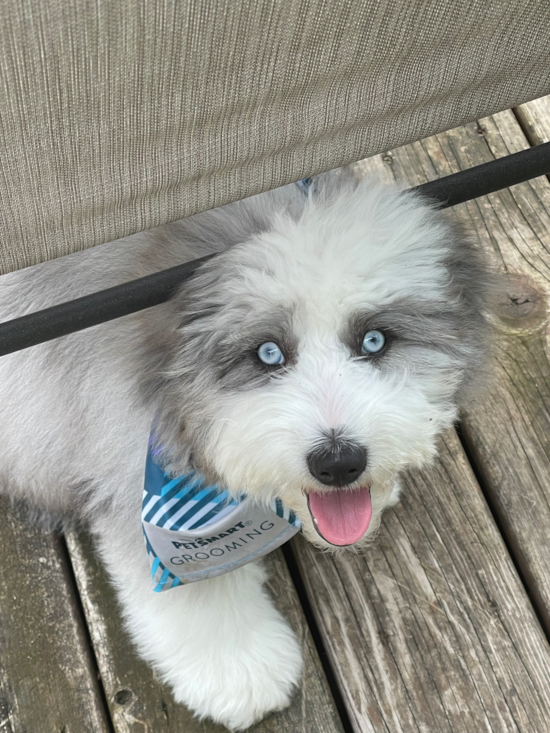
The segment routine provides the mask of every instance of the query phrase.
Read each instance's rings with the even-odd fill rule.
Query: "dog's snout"
[[[307,462],[310,473],[322,484],[333,486],[344,486],[357,480],[365,469],[367,462],[367,453],[365,448],[357,444],[348,442],[341,445],[335,445],[327,450],[327,447],[320,447],[311,452],[307,457]]]

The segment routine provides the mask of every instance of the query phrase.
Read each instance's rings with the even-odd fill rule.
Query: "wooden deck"
[[[257,733],[467,733],[474,731],[541,733],[550,731],[550,472],[550,182],[544,177],[456,207],[448,213],[468,227],[499,269],[506,273],[508,288],[500,300],[493,374],[482,400],[464,415],[459,437],[453,430],[442,437],[440,459],[432,470],[408,474],[401,504],[386,513],[378,543],[364,556],[350,555],[334,559],[316,551],[299,537],[268,559],[276,600],[301,638],[306,662],[304,680],[289,709],[250,729]],[[55,538],[28,524],[1,502],[0,523],[0,733],[222,733],[223,728],[194,720],[134,653],[119,618],[113,592],[85,534]],[[361,171],[379,171],[385,179],[413,185],[550,140],[550,97],[358,163]]]

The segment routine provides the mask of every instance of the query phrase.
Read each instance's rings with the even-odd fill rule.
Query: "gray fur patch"
[[[225,302],[221,293],[224,278],[240,277],[224,266],[224,262],[220,258],[195,276],[178,300],[177,307],[181,314],[178,332],[182,343],[178,359],[183,374],[203,372],[208,375],[211,386],[232,390],[253,389],[269,382],[270,375],[275,371],[261,362],[257,355],[257,349],[263,342],[274,341],[279,345],[285,355],[285,367],[291,366],[296,357],[297,346],[291,323],[291,310],[261,302],[254,307],[247,300]]]
[[[492,286],[493,279],[478,252],[460,229],[453,227],[449,230],[448,254],[444,261],[449,273],[447,291],[444,298],[422,300],[397,296],[391,304],[375,311],[355,314],[340,335],[342,340],[349,348],[351,352],[384,370],[398,370],[401,361],[408,370],[434,368],[430,360],[430,351],[438,351],[447,356],[447,368],[453,368],[462,372],[462,382],[458,398],[459,403],[464,400],[467,392],[487,357],[490,345],[490,327],[487,320],[487,295]],[[363,355],[361,345],[366,332],[374,329],[382,331],[388,341],[381,354]]]

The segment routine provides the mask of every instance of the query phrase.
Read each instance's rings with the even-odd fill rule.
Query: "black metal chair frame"
[[[184,281],[191,277],[198,267],[210,257],[205,257],[111,288],[5,322],[0,325],[0,356],[112,320],[166,302]],[[550,142],[420,185],[412,189],[432,200],[439,202],[441,208],[447,208],[537,177],[550,174]]]

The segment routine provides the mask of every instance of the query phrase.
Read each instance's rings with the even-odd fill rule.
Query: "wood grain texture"
[[[448,436],[436,471],[409,477],[402,504],[386,516],[379,541],[364,558],[320,556],[298,539],[295,543],[303,575],[357,731],[548,731],[548,647],[456,438]],[[492,375],[483,393],[464,415],[463,430],[485,487],[545,622],[550,608],[550,457],[548,307],[550,187],[545,177],[453,208],[447,215],[464,224],[506,278],[495,318],[497,329]],[[359,176],[372,171],[388,183],[415,185],[528,147],[514,114],[509,111],[355,164]]]
[[[546,629],[550,633],[550,455],[550,358],[548,306],[550,297],[550,184],[545,176],[455,207],[448,213],[466,227],[499,271],[505,274],[495,316],[496,332],[491,374],[483,395],[464,412],[462,428],[465,440],[485,490],[522,572]],[[369,170],[378,169],[385,176],[407,184],[415,184],[524,149],[528,143],[512,111],[505,112],[393,151],[387,157],[392,165],[384,164],[382,156],[368,162]],[[546,122],[546,134],[550,134],[550,122]]]
[[[535,145],[550,141],[550,95],[532,101],[526,104],[520,105],[514,110],[520,121],[524,130],[528,137],[530,144]]]
[[[108,733],[108,727],[97,680],[67,564],[66,557],[58,538],[29,523],[25,517],[18,518],[3,497],[0,501],[0,542],[2,566],[0,573],[0,732],[5,733]]]
[[[226,728],[206,722],[200,723],[182,706],[175,703],[168,687],[160,683],[149,666],[137,657],[122,626],[114,593],[108,581],[106,573],[94,554],[90,538],[84,534],[69,533],[67,541],[98,662],[114,726],[115,733],[224,733]],[[300,689],[296,692],[291,705],[286,711],[268,716],[264,721],[250,729],[251,733],[342,733],[342,727],[318,656],[281,552],[277,551],[267,558],[270,580],[269,585],[278,606],[290,622],[302,643],[305,662],[305,673]]]
[[[543,177],[491,196],[482,205],[483,223],[492,220],[493,248],[500,269],[507,274],[508,287],[499,302],[498,335],[495,344],[495,367],[484,404],[465,411],[463,432],[471,454],[480,471],[486,492],[495,510],[548,633],[550,628],[550,363],[548,306],[550,298],[550,183]],[[499,157],[527,145],[511,113],[503,113],[481,122],[485,131],[485,140],[492,156]]]
[[[355,729],[359,733],[470,733],[474,731],[542,733],[547,730],[550,705],[550,649],[454,432],[447,433],[441,442],[440,458],[432,470],[406,476],[402,503],[386,513],[378,539],[364,555],[345,553],[336,558],[317,551],[300,537],[291,542]]]

